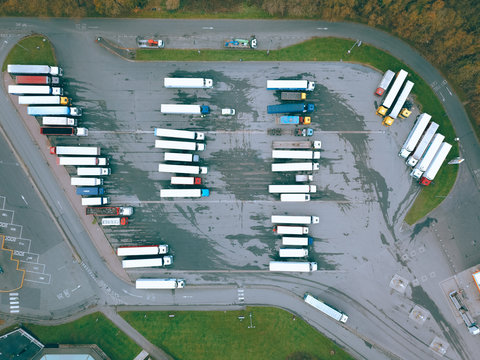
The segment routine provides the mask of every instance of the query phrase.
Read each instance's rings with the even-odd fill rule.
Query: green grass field
[[[227,359],[231,360],[284,359],[353,359],[349,355],[330,340],[319,333],[304,321],[281,309],[257,307],[249,307],[244,311],[215,311],[184,312],[180,311],[160,312],[123,312],[119,314],[146,337],[150,342],[163,349],[176,359],[190,360],[202,360]],[[252,322],[255,328],[250,328],[250,312],[252,316]],[[175,317],[170,319],[169,315],[174,313]],[[244,316],[243,320],[239,320],[238,316]],[[325,318],[325,322],[332,320]]]
[[[75,321],[63,325],[53,326],[42,326],[31,324],[22,324],[23,327],[34,335],[38,340],[44,344],[97,344],[111,359],[120,360],[130,360],[140,353],[141,348],[122,332],[109,320],[102,313],[93,313]]]
[[[2,72],[6,70],[8,64],[29,64],[56,65],[56,61],[52,44],[48,39],[40,35],[32,35],[21,40],[15,45],[7,56],[2,68]]]

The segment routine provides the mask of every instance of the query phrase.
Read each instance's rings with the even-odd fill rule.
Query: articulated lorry
[[[389,70],[387,70],[381,80],[376,90],[375,94],[379,96],[383,95],[384,92],[388,87],[392,81],[395,75],[395,74],[393,71]]]
[[[177,138],[195,140],[204,140],[205,136],[203,132],[199,132],[183,130],[168,129],[160,128],[155,128],[154,130],[154,134],[155,136],[172,138]]]
[[[128,218],[126,217],[117,217],[115,218],[102,218],[101,221],[101,225],[104,226],[124,226],[128,224]]]
[[[300,171],[310,171],[317,170],[319,169],[319,165],[318,163],[306,162],[301,162],[297,163],[273,163],[272,166],[272,171],[275,172]]]
[[[205,174],[209,171],[207,167],[202,167],[190,165],[177,165],[160,163],[158,167],[158,171],[161,172],[171,173],[192,174]]]
[[[312,272],[317,271],[317,263],[313,262],[298,262],[276,261],[271,261],[269,264],[269,270],[273,272]]]
[[[68,105],[70,101],[69,97],[64,97],[51,95],[41,96],[29,96],[21,95],[23,96],[19,96],[18,100],[20,105],[34,105],[32,104],[39,105]]]
[[[286,115],[288,116],[284,116],[276,117],[276,124],[282,124],[286,125],[291,124],[302,124],[307,125],[311,123],[311,117],[293,116],[295,115],[290,116]]]
[[[309,233],[309,228],[306,226],[293,226],[278,225],[274,226],[273,231],[279,235],[305,235]]]
[[[63,95],[63,89],[59,87],[53,87],[45,85],[8,85],[8,94],[21,95],[59,95],[59,96]]]
[[[165,244],[157,245],[135,246],[123,246],[117,248],[117,255],[122,257],[127,256],[138,256],[157,255],[168,254],[169,246]]]
[[[71,177],[71,185],[76,186],[96,186],[103,185],[103,179],[99,178],[76,177]]]
[[[82,198],[81,201],[82,206],[97,206],[106,205],[110,202],[110,198],[108,197],[88,197],[86,198]]]
[[[395,99],[402,86],[403,83],[408,75],[406,71],[402,69],[397,75],[393,84],[384,100],[380,106],[377,110],[376,114],[380,116],[385,116],[389,108],[392,106]]]
[[[448,154],[451,149],[452,145],[444,142],[440,147],[433,160],[430,165],[424,173],[419,182],[421,185],[428,186],[435,177],[446,158]]]
[[[42,125],[45,126],[77,126],[77,119],[73,118],[63,117],[42,117]]]
[[[7,69],[8,73],[13,74],[36,74],[40,75],[40,74],[56,76],[63,76],[63,70],[59,67],[50,66],[46,65],[26,65],[8,64]]]
[[[275,224],[275,223],[288,224],[304,224],[306,225],[311,224],[315,224],[319,223],[319,217],[315,216],[288,216],[276,215],[272,215],[271,218],[271,222]]]
[[[78,167],[77,170],[77,175],[80,176],[104,176],[109,175],[111,174],[111,170],[110,168],[92,167]]]
[[[130,259],[122,260],[122,267],[125,268],[129,268],[150,267],[154,267],[167,266],[172,264],[173,262],[173,256],[169,255],[171,256],[158,257],[154,258],[138,259]]]
[[[201,151],[205,150],[205,144],[201,143],[191,142],[182,141],[162,140],[155,140],[155,148],[170,149],[178,150]]]
[[[105,193],[104,188],[100,187],[77,187],[76,189],[76,193],[77,195],[88,196],[95,196],[104,195]]]
[[[425,152],[427,148],[432,140],[439,126],[438,124],[432,121],[424,133],[413,154],[409,156],[406,162],[407,165],[412,167],[416,165]]]
[[[256,49],[257,47],[257,39],[253,36],[249,39],[242,39],[238,38],[228,39],[224,40],[224,47],[228,48],[241,49]]]
[[[277,90],[300,91],[313,91],[315,88],[315,83],[305,80],[267,80],[267,90]]]
[[[449,296],[455,307],[457,311],[458,311],[468,330],[471,335],[476,335],[480,334],[480,330],[477,324],[473,318],[470,314],[467,308],[463,303],[462,296],[456,290],[449,293]]]
[[[281,194],[280,197],[280,201],[285,202],[306,202],[311,200],[311,198],[309,194],[304,194],[291,193],[287,194]]]
[[[131,216],[133,213],[133,207],[87,207],[86,210],[86,215],[105,216]]]
[[[78,146],[54,146],[50,147],[50,154],[65,155],[71,155],[86,156],[84,155],[96,156],[100,155],[101,151],[100,147]]]
[[[279,255],[280,257],[297,258],[307,257],[308,255],[308,249],[302,248],[280,248],[279,251]]]
[[[399,153],[399,156],[403,158],[407,158],[417,145],[429,122],[432,116],[426,113],[422,113],[422,114],[418,116],[417,120],[414,126],[410,132]]]
[[[436,134],[422,157],[417,164],[413,169],[409,175],[416,179],[420,179],[421,175],[425,172],[432,162],[435,156],[439,150],[445,137],[441,134]]]
[[[267,106],[267,110],[268,114],[285,113],[309,113],[313,112],[315,108],[314,104],[308,103],[294,103],[290,104],[285,104],[271,105]]]
[[[321,141],[273,141],[271,146],[275,149],[321,149]]]
[[[137,42],[137,46],[140,48],[148,48],[153,49],[164,48],[165,44],[163,40],[159,39],[138,39]]]
[[[313,238],[309,237],[297,237],[283,236],[282,239],[282,245],[285,246],[305,246],[312,245],[313,243]]]
[[[414,85],[414,83],[410,81],[407,81],[394,106],[388,115],[383,119],[382,124],[382,125],[386,126],[390,126],[392,125],[402,109],[404,104],[412,89]]]
[[[28,111],[28,115],[35,116],[46,116],[50,115],[67,116],[82,116],[82,110],[76,107],[60,106],[28,106],[27,113]]]
[[[281,92],[280,99],[283,101],[301,101],[306,99],[306,95],[308,95],[304,92]]]
[[[204,115],[209,114],[210,110],[209,106],[203,105],[196,105],[176,104],[161,104],[161,112],[167,114],[185,114]]]
[[[172,176],[171,179],[171,184],[174,185],[201,185],[202,183],[202,179],[199,177],[182,177]]]
[[[58,165],[69,166],[104,166],[108,165],[108,163],[107,158],[87,157],[63,157],[63,156],[57,158],[57,163]]]
[[[326,315],[340,322],[345,323],[346,323],[348,319],[347,315],[337,310],[331,306],[321,301],[320,301],[308,293],[305,293],[304,297],[304,301],[308,304],[312,306]]]
[[[197,155],[192,154],[188,153],[173,153],[167,152],[165,153],[164,154],[164,161],[188,162],[198,162],[199,160],[199,156]]]
[[[21,85],[33,84],[38,85],[48,85],[53,84],[57,85],[60,83],[60,79],[57,77],[52,77],[41,75],[19,75],[15,77],[16,84]]]
[[[78,128],[74,127],[41,127],[40,129],[40,133],[44,135],[57,136],[77,136],[81,137],[88,136],[88,130],[87,128],[79,127]]]
[[[186,284],[185,279],[167,279],[145,278],[141,278],[136,280],[136,289],[149,289],[153,290],[157,289],[170,290],[184,288]]]
[[[161,189],[160,192],[160,197],[163,198],[169,197],[170,198],[178,197],[187,198],[191,198],[208,197],[209,195],[209,190],[207,189]]]
[[[272,150],[272,158],[275,159],[306,159],[310,160],[315,159],[320,159],[320,152],[316,151],[306,150]]]
[[[213,80],[204,78],[164,78],[164,87],[167,88],[202,88],[204,89],[213,87]]]
[[[269,185],[268,189],[269,193],[315,193],[317,190],[317,186],[315,185]]]

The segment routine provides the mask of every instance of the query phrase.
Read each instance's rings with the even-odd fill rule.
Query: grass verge
[[[42,326],[31,324],[23,324],[22,326],[31,333],[44,344],[97,344],[111,359],[120,360],[130,360],[140,353],[141,348],[122,332],[109,320],[102,314],[97,312],[86,316],[70,323],[56,326]]]
[[[302,320],[283,310],[275,308],[249,307],[243,311],[159,312],[123,312],[119,314],[155,345],[165,350],[174,358],[186,360],[190,359],[201,360],[228,359],[232,360],[259,359],[352,359],[352,357],[330,340],[322,335]],[[252,323],[255,328],[249,328],[250,324],[249,314],[252,314]],[[239,320],[239,316],[243,316],[244,320]],[[173,313],[175,317],[168,316]]]
[[[31,35],[19,41],[12,49],[7,56],[2,66],[2,71],[6,71],[7,65],[10,64],[29,64],[56,65],[56,61],[52,44],[47,38],[41,35]]]
[[[137,50],[136,59],[146,61],[346,61],[366,64],[382,71],[390,70],[397,71],[403,68],[410,73],[408,79],[415,83],[413,90],[417,102],[421,107],[421,111],[432,115],[432,120],[440,124],[440,131],[445,137],[445,141],[453,145],[446,162],[458,156],[458,144],[453,140],[456,136],[452,124],[447,116],[441,103],[431,88],[418,74],[394,57],[387,53],[367,44],[352,49],[351,53],[347,55],[347,50],[353,46],[354,41],[335,38],[314,38],[302,43],[278,50],[263,51],[257,50],[236,50],[232,49],[212,50],[178,50],[174,49],[152,50]],[[437,176],[434,183],[422,190],[404,219],[410,226],[425,216],[439,205],[452,189],[458,173],[458,166],[444,164]],[[395,121],[409,121],[413,123],[415,119],[400,120]],[[399,161],[399,166],[405,166]]]

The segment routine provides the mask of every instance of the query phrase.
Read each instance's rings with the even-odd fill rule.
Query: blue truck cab
[[[209,106],[205,105],[201,105],[200,108],[201,106],[201,114],[208,114],[210,113],[210,109]]]

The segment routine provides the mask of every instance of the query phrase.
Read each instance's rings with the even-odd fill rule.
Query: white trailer
[[[381,96],[388,87],[392,81],[395,75],[395,74],[393,71],[389,70],[387,70],[381,80],[379,84],[375,93],[377,95]]]
[[[308,256],[308,249],[300,248],[280,248],[279,251],[279,256],[282,257],[299,258]]]
[[[110,198],[108,197],[85,197],[81,199],[81,202],[82,206],[99,206],[108,204],[110,202]]]
[[[187,162],[198,162],[199,160],[199,156],[197,155],[192,154],[188,153],[173,153],[168,152],[164,153],[164,161],[168,161]]]
[[[167,114],[185,114],[204,115],[210,113],[210,108],[205,105],[198,105],[176,104],[161,104],[161,112]]]
[[[395,80],[387,95],[381,105],[378,109],[377,111],[377,115],[385,116],[387,111],[392,105],[397,95],[401,88],[403,83],[408,75],[406,71],[402,69],[397,75]]]
[[[297,262],[275,261],[271,261],[269,264],[269,270],[276,272],[310,272],[317,271],[317,263],[313,262]]]
[[[134,259],[132,259],[122,260],[122,267],[125,268],[133,268],[154,267],[159,267],[163,266],[163,260],[160,256],[156,258]]]
[[[89,157],[63,157],[63,156],[57,158],[57,163],[58,165],[69,166],[104,166],[108,164],[108,162],[106,158]]]
[[[92,167],[88,167],[84,168],[85,167],[80,167],[78,168],[77,169],[77,175],[80,176],[103,176],[110,175],[111,173],[111,169],[109,168]]]
[[[416,179],[420,179],[421,175],[425,172],[432,162],[442,143],[445,137],[441,134],[436,134],[433,139],[423,156],[416,165],[409,175]]]
[[[208,168],[206,167],[202,167],[190,165],[176,165],[160,163],[158,167],[158,171],[161,172],[172,173],[193,174],[206,174],[208,170]]]
[[[315,216],[288,216],[276,215],[272,215],[271,217],[271,221],[274,225],[275,223],[286,224],[315,224],[319,223],[319,217]]]
[[[399,156],[406,159],[415,148],[418,143],[428,124],[432,116],[426,113],[422,113],[418,118],[414,126],[410,132],[399,153]]]
[[[63,89],[59,87],[51,87],[47,85],[8,85],[8,93],[16,95],[28,94],[47,95],[63,95]]]
[[[318,190],[316,185],[269,185],[269,193],[314,193]]]
[[[306,202],[311,200],[311,198],[309,194],[281,194],[280,197],[280,201],[285,202]]]
[[[429,166],[423,174],[422,178],[420,180],[420,184],[423,185],[428,186],[435,177],[446,158],[448,154],[452,147],[452,145],[444,142],[440,147],[434,158]]]
[[[308,234],[309,230],[309,228],[305,226],[292,226],[278,225],[274,227],[274,232],[275,232],[279,235],[304,235]]]
[[[155,255],[164,254],[168,253],[169,248],[168,245],[149,245],[145,246],[124,246],[117,248],[117,255],[122,257],[127,256],[140,256]]]
[[[348,319],[347,315],[339,311],[327,304],[321,301],[320,301],[308,293],[307,292],[304,296],[304,301],[318,310],[322,312],[326,315],[340,322],[345,323],[346,323]]]
[[[207,189],[161,189],[160,192],[160,197],[163,198],[171,198],[178,197],[187,198],[191,198],[208,197],[209,195],[209,190]]]
[[[180,150],[199,151],[203,151],[205,148],[205,144],[201,143],[191,142],[180,141],[164,140],[155,140],[155,148],[170,149]]]
[[[398,116],[414,85],[414,83],[410,81],[407,81],[395,104],[390,113],[386,116],[382,122],[383,125],[387,126],[391,126],[394,122],[394,121],[397,117]]]
[[[295,237],[283,236],[282,239],[282,245],[285,246],[306,246],[310,245],[314,242],[313,241],[311,237]]]
[[[18,101],[20,105],[30,105],[34,104],[39,105],[68,105],[69,103],[69,98],[65,97],[51,95],[49,96],[19,96]]]
[[[164,78],[164,87],[167,88],[202,88],[204,89],[213,87],[213,80],[204,78]]]
[[[316,151],[304,150],[272,150],[272,158],[277,159],[320,159],[320,152]]]
[[[184,288],[186,283],[184,279],[169,279],[141,278],[136,280],[136,289],[153,289],[151,290],[160,289],[166,289],[164,290],[173,289],[177,289]]]
[[[46,116],[42,117],[42,125],[45,126],[77,126],[77,119],[66,117],[55,117]]]
[[[199,177],[182,177],[172,176],[171,179],[171,184],[174,185],[201,185],[201,178]]]
[[[408,157],[406,164],[412,167],[416,165],[425,152],[428,146],[432,140],[439,126],[436,122],[431,122],[427,129],[423,135],[415,150],[413,154]]]
[[[82,156],[86,155],[95,156],[100,155],[101,151],[100,147],[77,146],[54,146],[50,147],[50,154],[65,155],[75,155]]]
[[[204,140],[205,136],[203,132],[199,132],[183,130],[169,129],[159,128],[155,128],[154,130],[154,134],[155,136],[171,138],[177,138],[195,140]]]
[[[319,169],[319,165],[318,163],[306,162],[300,162],[296,163],[273,163],[272,166],[272,171],[275,172],[300,171],[312,171],[317,170]]]
[[[321,149],[321,141],[273,141],[271,146],[275,149]]]
[[[76,186],[95,186],[102,185],[103,183],[103,179],[99,178],[76,177],[75,177],[71,177],[71,185]]]
[[[28,74],[43,75],[62,76],[63,72],[62,68],[54,66],[42,65],[27,65],[9,64],[7,67],[7,72],[11,74]]]
[[[315,83],[305,80],[267,80],[267,90],[296,90],[313,91],[315,87]]]
[[[124,217],[116,217],[114,218],[102,218],[101,221],[101,225],[104,226],[123,226],[128,224],[128,218]]]

